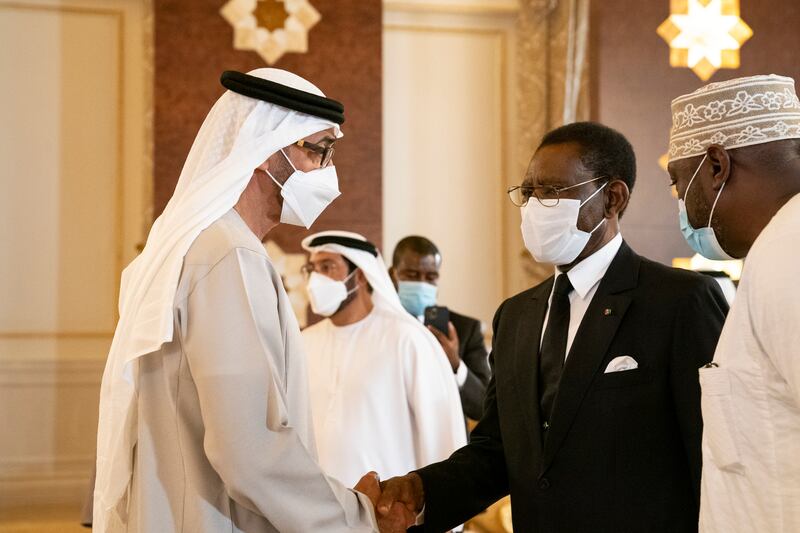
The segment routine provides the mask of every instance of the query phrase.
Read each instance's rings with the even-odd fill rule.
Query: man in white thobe
[[[377,248],[359,234],[334,231],[313,235],[303,240],[303,247],[311,253],[307,267],[309,298],[313,312],[328,317],[303,331],[308,361],[312,414],[321,464],[326,472],[349,486],[359,480],[366,471],[374,470],[384,479],[447,457],[466,442],[464,424],[456,381],[439,344],[428,330],[403,309]]]
[[[710,259],[747,258],[738,291],[724,327],[712,363],[700,370],[704,427],[700,531],[708,533],[795,533],[800,531],[800,292],[797,266],[800,262],[800,105],[792,78],[770,75],[736,79],[707,86],[673,101],[669,172],[680,196],[681,229],[692,248]]]
[[[227,89],[209,113],[191,149],[172,199],[151,230],[145,250],[123,273],[120,302],[120,319],[102,382],[93,528],[102,532],[364,532],[377,530],[371,499],[326,476],[317,463],[308,397],[306,368],[301,336],[287,296],[261,241],[280,222],[308,227],[339,193],[335,169],[330,162],[344,108],[297,75],[274,69],[259,69],[247,74],[226,71],[221,80]],[[373,497],[378,481],[367,475],[358,485]]]

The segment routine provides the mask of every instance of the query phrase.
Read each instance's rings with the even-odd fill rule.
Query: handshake
[[[368,496],[375,509],[375,515],[380,533],[388,533],[405,532],[407,528],[416,524],[418,514],[422,511],[424,500],[424,492],[421,478],[415,473],[410,473],[404,476],[392,478],[380,483],[378,474],[374,472],[369,472],[362,477],[353,489]]]

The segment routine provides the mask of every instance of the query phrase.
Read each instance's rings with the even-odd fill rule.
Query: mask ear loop
[[[684,201],[688,194],[688,190],[689,190],[694,180],[706,159],[707,159],[707,153],[706,153],[691,178],[689,184],[688,184],[685,192],[684,193]]]
[[[592,198],[603,190],[609,182],[606,182],[591,195],[583,202],[579,205],[579,209],[581,207],[591,200]],[[601,221],[596,225],[594,229],[588,233],[592,234],[607,220],[604,216]]]
[[[297,170],[290,159],[285,153],[283,148],[281,148],[280,151],[284,157],[290,165],[294,171],[295,172],[297,172]],[[270,170],[265,170],[265,171],[273,181],[279,188],[283,189],[284,186],[280,183],[278,181],[269,171]]]
[[[579,208],[586,204],[587,203],[595,196],[603,190],[609,182],[606,182],[593,193],[584,201],[579,205]]]
[[[295,172],[297,172],[297,169],[291,160],[286,154],[283,148],[280,149],[280,150],[282,154],[287,161]]]
[[[607,220],[604,216],[601,221],[596,225],[594,229],[593,228],[591,232],[588,233],[592,234]]]
[[[712,208],[710,212],[707,227],[711,227],[711,223],[714,211],[716,207],[718,201],[725,186],[727,182],[727,179],[722,185],[720,189],[712,206]]]
[[[355,268],[343,281],[343,283],[347,283],[356,273],[359,269],[360,268]],[[350,290],[346,292],[348,296],[357,290],[360,286],[357,282],[355,286]]]
[[[280,189],[283,189],[283,185],[279,183],[269,171],[270,170],[264,170],[273,181]]]
[[[710,211],[708,222],[706,227],[711,227],[711,223],[716,206],[727,182],[727,179],[722,185],[717,195]],[[706,153],[698,166],[691,179],[684,194],[684,201],[693,182],[703,164],[707,158],[707,153]]]

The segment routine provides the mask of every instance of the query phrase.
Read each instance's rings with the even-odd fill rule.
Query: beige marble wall
[[[3,192],[0,196],[0,239],[3,243],[0,262],[0,509],[18,505],[63,504],[81,505],[94,459],[99,382],[116,320],[118,282],[121,269],[135,254],[150,213],[150,173],[147,140],[148,83],[147,46],[148,2],[140,0],[17,0],[13,2],[0,1],[0,49],[0,71],[6,79],[19,81],[0,87],[4,107],[0,115],[0,152]]]

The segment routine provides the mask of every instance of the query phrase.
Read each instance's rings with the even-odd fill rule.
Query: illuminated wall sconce
[[[221,8],[220,13],[234,28],[234,48],[238,50],[251,50],[256,52],[271,66],[286,52],[306,53],[308,48],[308,32],[321,18],[320,13],[306,0],[230,0]]]
[[[674,67],[689,67],[701,80],[706,81],[720,68],[738,68],[740,64],[739,48],[754,34],[751,29],[739,16],[739,0],[671,0],[670,5],[671,15],[658,27],[657,32],[670,46],[670,65]]]
[[[690,258],[675,258],[671,261],[673,267],[696,271],[705,271],[724,272],[735,282],[740,280],[744,264],[742,260],[715,261],[707,259],[699,254],[696,254]]]
[[[658,162],[659,167],[663,169],[666,173],[668,170],[669,157],[668,153],[664,153],[659,157]]]
[[[669,153],[664,153],[658,160],[658,165],[664,172],[668,174]],[[670,193],[673,199],[678,199],[678,194],[676,186],[672,185],[670,188]]]
[[[709,260],[696,253],[692,258],[674,258],[672,262],[673,267],[701,272],[712,275],[720,288],[729,305],[732,305],[735,299],[737,288],[737,284],[741,277],[743,266],[743,261],[739,260],[721,261],[715,261]]]

